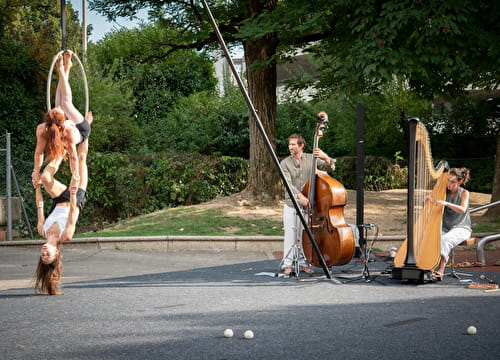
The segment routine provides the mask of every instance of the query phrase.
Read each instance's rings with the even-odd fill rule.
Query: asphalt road
[[[74,249],[64,249],[63,296],[42,296],[35,293],[31,283],[38,252],[36,248],[5,247],[0,249],[0,359],[284,359],[482,359],[500,359],[500,293],[469,289],[455,278],[447,277],[442,283],[412,284],[392,279],[386,274],[387,264],[383,262],[368,263],[370,282],[361,277],[363,265],[355,259],[347,265],[334,268],[334,276],[341,284],[325,278],[321,270],[312,278],[302,273],[299,278],[287,279],[273,276],[280,262],[265,253],[218,252],[169,252]],[[467,335],[466,330],[469,325],[477,326],[477,335]],[[249,328],[256,336],[250,340],[244,339],[243,334]],[[233,338],[224,338],[223,333],[229,327],[235,332]],[[483,273],[495,282],[499,274]],[[477,282],[481,273],[477,272],[470,278]]]

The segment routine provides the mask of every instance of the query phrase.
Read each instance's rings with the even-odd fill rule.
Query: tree
[[[276,87],[276,67],[279,62],[285,60],[291,50],[304,45],[309,41],[321,38],[328,28],[317,2],[290,0],[283,1],[269,0],[247,0],[243,1],[208,1],[211,10],[228,45],[243,44],[247,69],[248,92],[273,147],[275,147]],[[191,48],[200,49],[204,47],[218,48],[217,39],[208,22],[207,18],[200,2],[175,0],[169,1],[152,0],[148,1],[100,0],[90,0],[90,8],[104,14],[111,20],[121,16],[132,17],[142,8],[150,8],[150,17],[164,24],[182,29],[173,37],[167,37],[153,44],[158,54],[149,57],[162,57],[180,49]],[[282,191],[279,187],[278,174],[271,157],[258,130],[254,118],[249,118],[250,153],[250,171],[247,189],[257,198],[274,198],[277,194],[282,195]]]
[[[498,13],[498,2],[487,0],[414,1],[408,0],[316,0],[312,1],[294,0],[259,0],[221,1],[212,0],[208,2],[225,40],[230,44],[243,43],[247,68],[248,91],[274,147],[275,139],[274,124],[276,113],[276,64],[292,59],[295,49],[308,49],[322,62],[319,81],[312,79],[309,85],[314,84],[322,97],[338,91],[350,95],[362,92],[377,92],[382,84],[392,81],[395,76],[406,82],[413,90],[432,96],[453,93],[471,84],[486,88],[497,85],[500,54],[497,43],[499,24],[491,14]],[[91,7],[112,19],[121,16],[133,16],[140,8],[149,8],[151,17],[183,29],[176,38],[166,38],[156,46],[166,56],[172,52],[186,47],[200,49],[217,43],[215,38],[199,1],[163,0],[90,0]],[[254,121],[250,118],[250,163],[251,169],[248,188],[256,195],[264,197],[277,194],[277,174],[256,130]]]
[[[338,0],[332,8],[331,22],[335,24],[329,37],[321,42],[313,44],[309,49],[323,60],[320,69],[320,80],[318,88],[326,92],[337,91],[350,94],[368,91],[378,91],[381,84],[393,81],[394,77],[402,78],[407,81],[410,88],[429,98],[459,94],[468,87],[487,89],[495,89],[499,84],[500,48],[497,41],[500,29],[497,19],[491,14],[498,14],[500,7],[498,2],[490,0],[471,1],[467,0],[435,1],[392,0],[388,1],[370,0]]]
[[[322,60],[320,67],[320,79],[315,85],[322,96],[337,92],[353,94],[365,91],[378,92],[382,89],[381,85],[392,81],[395,77],[408,83],[408,88],[430,99],[441,97],[451,99],[463,94],[466,88],[489,90],[497,89],[499,85],[500,51],[498,40],[500,25],[495,15],[500,12],[500,2],[491,0],[479,0],[425,1],[399,0],[391,1],[341,0],[335,2],[335,9],[332,13],[332,32],[328,39],[313,45],[310,50]],[[493,183],[492,202],[500,200],[500,158],[497,154]],[[498,133],[499,129],[498,113],[494,111],[487,132]],[[496,154],[500,153],[500,141],[497,137]]]
[[[60,49],[61,43],[60,12],[59,3],[54,1],[40,0],[14,0],[1,3],[0,8],[0,134],[11,133],[13,148],[13,156],[25,160],[32,160],[35,143],[35,130],[38,123],[42,120],[45,109],[45,93],[48,70],[53,57]],[[75,13],[69,3],[66,11],[67,19],[67,44],[75,51],[79,49],[80,39],[80,29]]]
[[[90,110],[93,112],[94,120],[92,127],[92,136],[89,144],[90,148],[90,152],[116,152],[133,151],[139,149],[144,142],[144,130],[136,124],[134,117],[134,107],[132,91],[128,81],[120,81],[104,73],[105,66],[98,62],[94,52],[98,45],[94,44],[90,44],[88,48],[85,67],[88,75],[89,87]],[[74,88],[74,95],[79,95],[84,96],[78,93],[83,91],[83,86],[79,85]]]
[[[165,118],[180,99],[194,93],[202,91],[214,91],[216,83],[212,63],[203,52],[198,52],[193,49],[181,49],[167,57],[163,57],[161,51],[150,45],[156,43],[168,36],[174,37],[177,30],[168,25],[163,26],[157,25],[144,25],[136,29],[124,29],[108,33],[105,38],[89,46],[89,57],[106,77],[113,80],[122,92],[129,94],[134,103],[134,110],[128,117],[143,130],[144,135],[141,140],[144,150],[156,152],[164,151],[171,147],[163,133],[172,129],[163,127]],[[121,137],[124,134],[115,134]]]

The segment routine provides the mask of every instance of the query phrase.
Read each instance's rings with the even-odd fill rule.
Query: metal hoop
[[[56,54],[53,59],[49,70],[47,82],[47,111],[50,111],[52,109],[51,104],[51,84],[52,76],[54,68],[57,58],[65,52],[70,50],[62,50]],[[86,118],[89,110],[89,104],[88,85],[86,76],[84,68],[82,63],[79,58],[75,53],[71,51],[72,56],[76,58],[78,64],[81,72],[84,83],[85,97],[85,114],[84,118]]]

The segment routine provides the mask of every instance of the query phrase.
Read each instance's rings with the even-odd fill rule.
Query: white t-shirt
[[[59,240],[61,237],[63,232],[66,227],[67,221],[69,216],[70,206],[56,206],[45,221],[43,228],[44,235],[51,226],[55,223],[57,223],[59,227]]]

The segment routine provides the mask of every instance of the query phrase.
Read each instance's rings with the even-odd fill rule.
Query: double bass
[[[348,263],[354,255],[355,249],[355,241],[351,227],[346,224],[344,217],[344,207],[347,203],[347,193],[343,185],[338,181],[325,173],[316,170],[317,158],[313,156],[313,164],[310,179],[305,185],[302,192],[308,199],[307,218],[309,228],[328,267],[342,265]],[[302,237],[304,255],[312,266],[321,267],[321,262],[305,230]],[[318,148],[318,141],[328,123],[328,115],[323,111],[318,114],[319,122],[315,130],[313,149]]]

